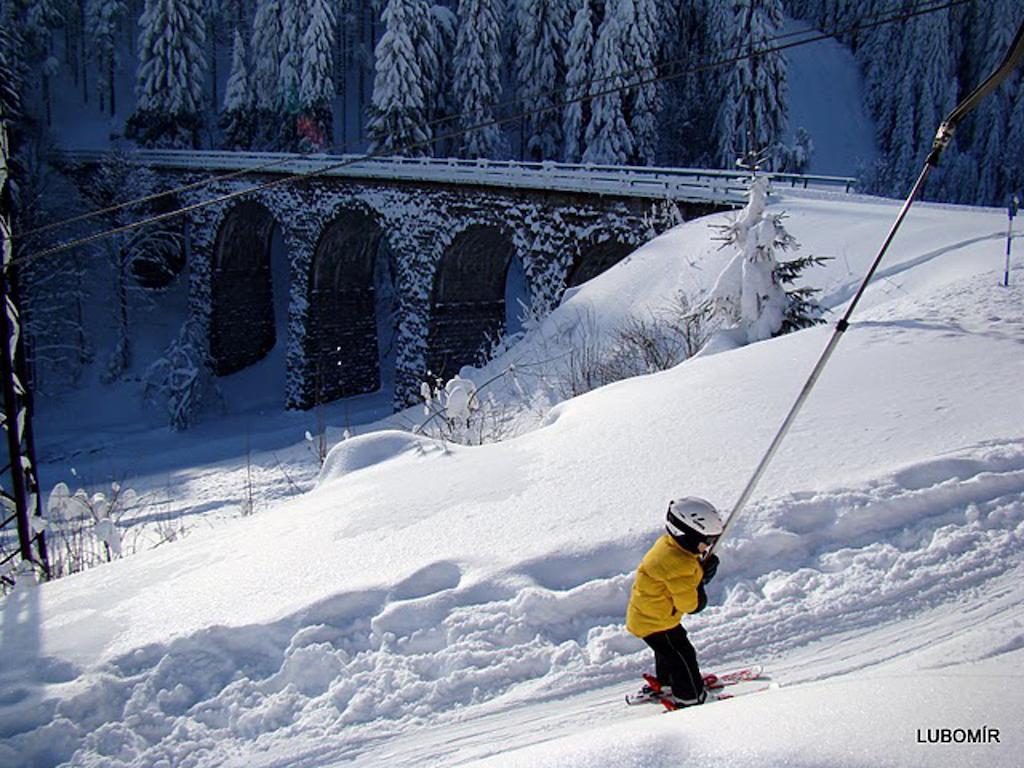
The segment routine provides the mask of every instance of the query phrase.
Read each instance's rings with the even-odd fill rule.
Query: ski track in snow
[[[353,759],[383,759],[382,741],[441,723],[470,722],[465,739],[477,745],[487,738],[484,723],[516,713],[526,699],[562,706],[568,696],[630,683],[649,662],[647,649],[623,630],[622,617],[634,566],[647,542],[609,543],[589,556],[528,564],[469,583],[459,562],[436,562],[389,590],[341,594],[275,624],[235,628],[210,628],[188,638],[140,649],[60,688],[60,680],[74,679],[68,671],[49,671],[60,697],[34,699],[17,680],[40,670],[8,670],[3,673],[1,764],[45,765],[66,760],[74,766],[326,765]],[[706,669],[757,659],[764,660],[844,634],[876,632],[889,623],[951,602],[970,606],[1003,575],[1021,566],[1024,531],[1024,439],[979,445],[921,462],[855,487],[798,492],[751,507],[733,539],[723,544],[721,574],[710,589],[711,607],[686,623]],[[815,655],[815,664],[782,663],[774,676],[786,685],[859,669],[948,639],[950,632],[941,623],[918,636],[889,643],[884,629],[878,634],[876,654]],[[538,730],[538,741],[563,718],[622,718],[621,706],[575,704]],[[1021,609],[1013,593],[986,597],[995,606],[976,616],[976,631]],[[1001,641],[976,657],[996,655],[1024,646],[1024,629],[996,632]],[[429,760],[438,765],[461,753],[449,737]]]

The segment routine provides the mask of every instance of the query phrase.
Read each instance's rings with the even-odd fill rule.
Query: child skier
[[[627,611],[626,629],[645,641],[655,653],[656,676],[660,689],[646,685],[641,693],[657,698],[670,708],[698,705],[705,701],[706,693],[694,650],[680,621],[684,614],[700,612],[706,606],[707,599],[704,587],[716,574],[719,559],[713,554],[702,563],[700,557],[717,539],[723,530],[723,523],[716,509],[706,500],[694,497],[683,497],[672,501],[668,507],[666,523],[667,535],[661,536],[645,555],[638,568]]]

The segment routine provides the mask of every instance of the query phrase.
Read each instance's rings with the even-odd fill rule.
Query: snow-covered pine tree
[[[462,140],[460,154],[469,158],[496,158],[501,155],[503,142],[501,132],[497,126],[488,124],[494,119],[494,107],[499,101],[501,93],[501,20],[505,17],[503,0],[459,0],[458,12],[459,26],[454,59],[454,92],[460,100],[461,127],[467,131]]]
[[[785,262],[778,261],[777,254],[799,248],[797,242],[782,224],[783,215],[766,213],[768,186],[767,177],[759,177],[752,183],[747,206],[722,230],[726,246],[734,249],[734,256],[720,274],[710,292],[696,310],[718,325],[727,343],[742,344],[758,341],[821,322],[822,309],[813,298],[816,291],[806,287],[786,289],[786,285],[792,285],[806,268],[821,263],[822,258],[806,257]]]
[[[232,64],[226,88],[220,123],[224,135],[223,147],[234,150],[244,150],[251,148],[256,132],[256,120],[255,98],[250,79],[243,36],[241,30],[236,30],[234,37]]]
[[[37,77],[45,115],[46,126],[51,124],[51,81],[59,69],[59,60],[53,55],[53,31],[64,23],[59,4],[53,0],[8,0],[0,5],[0,26],[8,29],[9,61],[15,89],[20,93],[24,93],[27,84],[35,85]]]
[[[986,204],[1003,205],[1012,191],[1019,191],[1022,179],[1019,175],[1014,185],[1010,168],[1020,167],[1021,148],[1011,152],[1007,138],[1013,124],[1011,119],[1014,97],[1019,95],[1023,81],[1019,75],[1012,75],[1006,83],[982,102],[973,118],[973,140],[971,147],[978,176],[974,201]],[[972,33],[969,48],[963,53],[965,86],[978,83],[999,64],[1011,44],[1019,11],[1019,3],[1014,0],[992,0],[986,3],[972,5],[970,23]],[[958,131],[961,137],[967,130]]]
[[[422,25],[424,44],[431,55],[423,58],[423,64],[428,112],[428,121],[435,136],[452,133],[457,127],[447,118],[457,113],[456,100],[452,87],[453,69],[453,57],[458,31],[458,19],[453,9],[440,5],[434,5],[429,8],[429,16]],[[441,156],[453,155],[455,142],[451,138],[435,141],[431,146],[431,154]]]
[[[127,7],[123,0],[89,0],[86,9],[86,31],[90,38],[99,69],[99,75],[97,83],[101,106],[106,106],[111,116],[116,115],[116,74],[120,63],[117,42],[118,31],[121,23],[127,14]]]
[[[525,155],[529,160],[538,161],[560,158],[562,149],[561,114],[555,106],[560,100],[566,72],[565,53],[568,22],[568,11],[564,0],[517,0],[515,17],[516,25],[516,67],[517,89],[524,111],[532,113],[525,120]]]
[[[658,114],[661,108],[660,88],[656,83],[646,82],[657,75],[655,66],[660,45],[658,31],[660,23],[658,3],[654,0],[626,0],[623,5],[634,4],[633,23],[626,27],[627,67],[632,73],[628,81],[638,84],[626,91],[624,95],[630,130],[634,138],[634,150],[630,162],[637,165],[651,165],[654,161],[657,144]]]
[[[941,10],[920,17],[903,27],[900,43],[898,80],[893,89],[894,95],[893,128],[883,161],[883,167],[874,186],[877,191],[897,195],[904,194],[912,185],[922,166],[938,125],[953,104],[956,94],[956,74],[949,48],[949,11]],[[930,190],[939,184],[938,172]]]
[[[708,129],[717,121],[724,79],[722,67],[710,67],[664,83],[663,92],[664,104],[661,113],[660,139],[662,163],[708,167],[717,165],[718,148],[713,131]],[[670,69],[678,71],[690,65],[711,63],[731,54],[729,47],[735,40],[734,28],[735,20],[731,4],[709,0],[686,0],[676,3],[666,2],[661,12],[666,15],[674,12],[677,18],[672,25],[678,38],[663,41],[666,59],[675,62]]]
[[[781,159],[781,171],[801,174],[806,172],[814,152],[814,143],[807,129],[801,126],[797,129],[793,146],[784,148]]]
[[[333,142],[332,121],[332,105],[336,92],[334,78],[334,47],[335,21],[331,3],[327,0],[310,0],[308,24],[302,38],[302,46],[304,54],[299,98],[301,111],[297,122],[299,144],[297,148],[303,151],[319,151]]]
[[[586,149],[583,155],[583,162],[599,164],[627,164],[633,156],[635,149],[635,140],[625,115],[623,91],[626,81],[622,74],[629,68],[624,57],[626,50],[626,26],[633,23],[634,9],[631,0],[610,0],[605,9],[605,16],[598,29],[594,50],[594,90],[603,93],[591,101],[591,115],[586,132]]]
[[[90,300],[85,281],[87,255],[80,248],[54,254],[45,259],[32,261],[26,257],[85,231],[81,229],[76,233],[66,228],[17,238],[14,243],[14,261],[20,265],[17,271],[22,328],[28,339],[25,350],[32,377],[32,390],[38,394],[55,395],[75,385],[92,355],[89,335],[84,318],[84,304]],[[15,233],[28,232],[84,212],[82,201],[74,193],[72,184],[51,167],[50,160],[54,147],[44,140],[29,136],[11,162],[12,228]],[[5,123],[9,107],[0,105]],[[4,82],[5,69],[0,64],[0,82]]]
[[[278,93],[281,59],[279,44],[282,36],[282,13],[280,0],[258,0],[253,23],[250,50],[253,64],[252,75],[252,87],[255,100],[257,135],[254,139],[254,146],[263,149],[278,149],[277,129],[283,119]]]
[[[415,12],[411,4],[417,0],[388,0],[381,15],[386,30],[375,50],[376,64],[371,112],[368,127],[371,152],[382,152],[390,154],[408,154],[420,156],[425,154],[430,136],[426,118],[427,108],[419,57],[415,48]]]
[[[148,401],[165,408],[171,430],[184,431],[196,422],[208,401],[218,399],[220,394],[208,362],[208,343],[202,329],[194,319],[189,319],[182,327],[163,355],[149,366],[143,376],[144,397]]]
[[[894,66],[899,50],[901,35],[901,26],[886,23],[865,33],[857,55],[863,74],[865,91],[864,100],[876,123],[876,136],[883,151],[893,130],[895,117],[892,76]]]
[[[424,101],[424,132],[433,137],[433,123],[447,114],[450,54],[451,47],[454,43],[454,18],[448,9],[431,6],[428,0],[409,0],[409,6],[412,17],[412,43],[422,80],[420,84]],[[423,149],[422,154],[433,155],[436,147],[432,144]]]
[[[590,91],[594,39],[591,0],[577,0],[568,41],[566,57],[566,104],[563,115],[564,161],[572,163],[580,162],[585,148],[584,131],[590,115],[590,104],[583,99]]]
[[[737,60],[728,73],[715,130],[718,140],[717,160],[721,167],[732,167],[736,159],[748,153],[759,153],[779,145],[785,132],[787,119],[786,93],[787,87],[786,61],[779,52],[766,52],[768,39],[778,35],[782,21],[781,0],[738,0],[734,5],[736,38],[732,50],[754,55]]]
[[[0,8],[0,118],[8,132],[8,140],[13,146],[14,136],[13,129],[21,112],[19,85],[22,79],[15,63],[19,47],[18,31],[11,21],[10,5]]]
[[[206,70],[205,27],[201,11],[201,0],[147,0],[140,20],[139,59],[136,92],[136,109],[127,126],[127,134],[148,146],[177,147],[197,147],[203,118],[204,83]]]
[[[278,103],[282,119],[278,127],[278,146],[285,151],[294,151],[298,149],[298,119],[302,110],[301,98],[302,72],[305,55],[303,35],[309,23],[309,8],[310,0],[281,0],[281,37],[279,41],[280,67],[278,74],[277,93]]]
[[[215,110],[220,102],[219,86],[220,80],[218,55],[221,33],[223,26],[229,15],[228,3],[224,0],[201,0],[203,20],[206,26],[206,31],[205,35],[208,47],[208,102]]]

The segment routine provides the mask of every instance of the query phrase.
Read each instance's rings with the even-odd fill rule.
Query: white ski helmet
[[[669,533],[688,549],[695,549],[697,544],[702,543],[711,544],[724,530],[723,522],[716,508],[707,500],[697,497],[682,497],[670,501],[666,518],[666,528]]]

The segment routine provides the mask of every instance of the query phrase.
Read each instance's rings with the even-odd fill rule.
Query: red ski
[[[711,673],[704,675],[704,686],[710,690],[715,690],[727,686],[747,681],[759,679],[762,675],[764,670],[762,665],[754,665],[747,667],[719,674]]]
[[[721,692],[723,688],[741,683],[761,679],[763,672],[763,665],[753,665],[721,673],[709,673],[704,676],[704,684],[709,693],[709,698],[720,699],[732,698],[731,694]],[[652,675],[644,674],[645,685],[635,693],[626,695],[626,704],[635,705],[649,703],[662,703],[668,710],[673,708],[663,695],[660,682]]]

